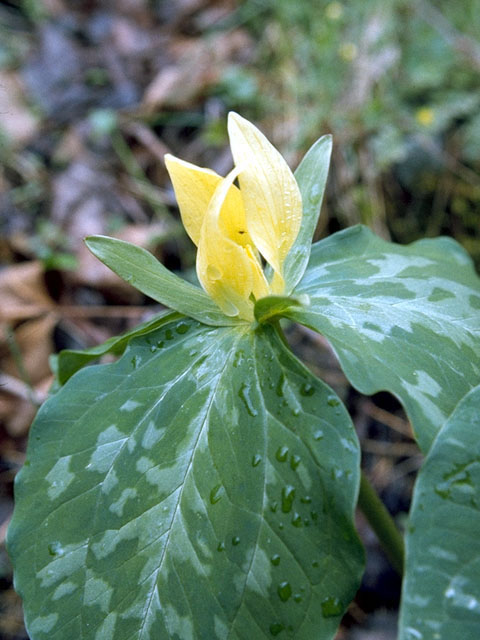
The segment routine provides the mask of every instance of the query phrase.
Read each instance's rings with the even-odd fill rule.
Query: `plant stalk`
[[[396,526],[391,516],[377,494],[364,472],[362,470],[361,477],[358,505],[376,535],[392,566],[401,576],[403,575],[404,559],[404,541],[403,537]]]

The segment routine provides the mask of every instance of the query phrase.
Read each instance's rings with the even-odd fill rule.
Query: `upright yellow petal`
[[[217,188],[207,209],[201,231],[197,255],[197,275],[204,289],[227,315],[237,315],[244,320],[253,321],[253,303],[251,299],[252,294],[256,299],[268,295],[269,289],[264,274],[252,248],[248,245],[239,244],[236,240],[237,232],[229,219],[230,207],[226,206],[231,187],[238,173],[238,169],[234,169]],[[245,234],[239,234],[242,239]]]
[[[281,289],[283,263],[299,232],[302,214],[302,205],[300,192],[296,180],[282,156],[256,127],[236,113],[229,113],[228,128],[232,153],[236,165],[244,167],[239,176],[240,188],[245,207],[248,230],[256,247],[277,273],[275,285],[275,289]]]
[[[174,189],[183,224],[188,234],[194,243],[198,245],[202,223],[209,203],[218,185],[223,178],[215,172],[207,168],[202,168],[177,158],[169,154],[165,154],[165,164]]]
[[[167,154],[164,159],[175,193],[184,227],[194,243],[198,246],[203,222],[208,206],[216,189],[222,181],[222,177],[212,170],[206,168],[202,168]],[[222,217],[230,238],[241,245],[252,244],[252,241],[247,231],[243,201],[239,189],[231,183],[222,208],[223,213]]]

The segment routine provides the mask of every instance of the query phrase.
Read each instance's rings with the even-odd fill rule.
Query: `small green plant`
[[[87,351],[63,351],[55,361],[57,388],[41,409],[32,428],[26,462],[16,481],[16,509],[8,534],[8,547],[15,566],[15,585],[24,600],[26,625],[32,639],[132,640],[268,638],[332,639],[361,578],[365,556],[352,519],[357,500],[404,579],[399,635],[401,640],[478,640],[480,626],[480,282],[466,253],[453,240],[442,238],[401,246],[385,242],[358,225],[310,246],[324,193],[332,142],[324,136],[311,148],[293,176],[283,159],[255,127],[236,114],[229,115],[229,135],[236,168],[225,178],[169,156],[166,160],[187,232],[198,247],[197,274],[203,290],[170,273],[147,251],[116,239],[94,236],[86,244],[97,257],[136,288],[172,309],[122,336]],[[336,394],[302,365],[288,348],[278,321],[283,317],[322,333],[331,343],[350,382],[365,395],[387,390],[403,402],[425,460],[417,481],[407,529],[405,560],[402,538],[366,479],[361,477],[359,443],[348,412]],[[107,352],[121,356],[116,363],[84,367]]]

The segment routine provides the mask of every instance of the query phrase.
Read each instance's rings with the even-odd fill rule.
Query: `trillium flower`
[[[185,229],[198,248],[196,264],[198,278],[203,288],[226,315],[253,322],[255,301],[271,294],[283,295],[285,287],[283,268],[285,259],[299,232],[302,218],[302,203],[299,187],[285,160],[256,127],[236,113],[229,113],[228,130],[231,149],[235,165],[232,171],[224,178],[209,169],[199,167],[167,154],[165,161],[174,189]],[[262,267],[263,261],[270,266],[267,276]],[[238,178],[239,188],[234,184]]]

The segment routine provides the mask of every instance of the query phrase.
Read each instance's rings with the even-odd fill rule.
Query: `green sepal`
[[[103,343],[83,350],[66,349],[55,355],[51,356],[49,362],[51,368],[55,375],[56,380],[60,386],[66,383],[71,376],[86,365],[107,354],[119,356],[123,353],[129,341],[135,337],[147,334],[151,332],[167,323],[179,318],[178,312],[171,312],[167,310],[144,322],[138,325],[134,328],[120,335],[110,338]]]
[[[226,326],[239,324],[240,320],[227,317],[204,291],[172,273],[167,269],[147,250],[127,242],[113,238],[98,235],[86,238],[85,242],[90,251],[107,266],[124,280],[146,295],[168,307],[208,325],[219,326]]]
[[[329,167],[332,148],[332,135],[324,135],[314,143],[302,160],[294,174],[301,192],[303,213],[301,227],[297,237],[285,260],[284,269],[284,277],[286,285],[286,292],[290,294],[301,278],[308,264],[313,237],[317,225],[324,194]]]
[[[278,318],[284,317],[290,308],[309,306],[309,300],[308,296],[285,296],[271,295],[260,299],[255,303],[254,312],[255,318],[259,324],[272,321]]]

